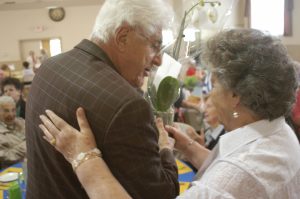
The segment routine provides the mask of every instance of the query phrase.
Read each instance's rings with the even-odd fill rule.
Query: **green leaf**
[[[177,99],[179,95],[179,83],[177,79],[170,76],[168,76],[164,78],[159,85],[157,93],[156,98],[157,111],[167,111]]]

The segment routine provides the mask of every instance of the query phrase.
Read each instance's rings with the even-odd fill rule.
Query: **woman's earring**
[[[235,111],[232,113],[233,117],[234,118],[238,118],[240,114],[237,112]]]

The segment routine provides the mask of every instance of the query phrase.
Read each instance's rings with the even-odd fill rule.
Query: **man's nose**
[[[160,53],[156,54],[153,58],[153,65],[158,66],[160,66],[162,64],[162,60],[163,54]]]

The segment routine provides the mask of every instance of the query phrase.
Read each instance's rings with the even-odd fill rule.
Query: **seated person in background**
[[[0,163],[1,169],[5,168],[24,159],[26,151],[25,134],[25,122],[23,118],[16,117],[16,106],[15,102],[11,97],[7,96],[1,96],[0,99]]]
[[[213,104],[211,99],[208,95],[205,101],[204,118],[205,123],[209,126],[205,130],[205,142],[204,144],[207,149],[212,150],[217,143],[218,143],[220,136],[221,136],[226,133],[225,132],[224,126],[221,124],[220,123],[218,119],[218,114],[216,109]]]
[[[32,69],[32,68],[29,67],[29,63],[26,61],[24,61],[23,64],[24,69],[23,70],[23,81],[24,85],[30,85],[33,79],[35,74]]]
[[[4,75],[4,79],[6,77],[10,77],[11,75],[11,71],[8,65],[7,64],[3,64],[1,67],[1,69],[4,73],[3,77]]]
[[[7,64],[3,64],[2,66],[1,64],[0,73],[0,85],[1,87],[1,83],[3,80],[4,79],[7,77],[10,77],[11,73],[11,72],[8,65]],[[1,90],[0,92],[0,96],[3,94]]]
[[[209,95],[205,97],[204,114],[204,120],[206,128],[201,130],[200,134],[198,134],[192,126],[185,124],[179,123],[178,125],[180,130],[181,130],[187,134],[191,140],[197,141],[200,144],[206,147],[207,149],[212,150],[217,143],[218,143],[220,136],[221,136],[226,133],[225,132],[224,126],[219,122],[218,118],[218,114],[216,108],[215,108]],[[187,159],[180,153],[176,152],[176,157],[183,160]]]
[[[236,29],[221,31],[214,36],[202,47],[202,60],[211,66],[213,87],[210,97],[217,111],[219,120],[224,126],[227,133],[220,138],[219,143],[211,152],[173,127],[169,126],[164,127],[176,141],[175,146],[178,150],[182,151],[193,165],[199,169],[196,178],[191,187],[181,195],[177,199],[203,198],[208,199],[224,198],[231,199],[261,198],[278,199],[298,199],[300,191],[300,147],[297,139],[293,131],[285,121],[285,117],[290,111],[295,100],[295,93],[297,86],[295,71],[295,65],[287,53],[286,49],[279,39],[268,35],[260,31],[252,29]],[[64,155],[67,160],[71,163],[79,180],[91,198],[111,198],[112,193],[116,198],[131,198],[114,177],[100,155],[92,154],[96,146],[94,137],[82,109],[78,109],[77,113],[80,132],[66,123],[50,111],[45,111],[51,120],[44,116],[40,116],[44,124],[40,126],[45,135],[45,139]],[[161,136],[168,137],[161,123],[158,127]],[[167,138],[159,139],[168,142]]]
[[[16,115],[17,117],[21,117],[25,119],[25,112],[26,102],[23,100],[22,95],[22,91],[23,87],[22,83],[16,78],[8,77],[2,81],[1,88],[1,90],[3,94],[4,95],[12,97],[16,103]]]

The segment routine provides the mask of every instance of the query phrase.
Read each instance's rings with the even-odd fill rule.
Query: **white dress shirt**
[[[34,78],[35,74],[32,69],[33,68],[27,68],[29,69],[24,69],[23,72],[23,82],[32,82],[33,78]]]
[[[291,129],[285,122],[284,118],[280,117],[272,121],[265,120],[261,120],[243,127],[227,133],[220,138],[218,149],[217,156],[208,167],[199,180],[193,182],[191,188],[178,197],[178,199],[191,199],[195,198],[212,199],[220,198],[251,199],[300,199],[300,146],[294,133]]]

